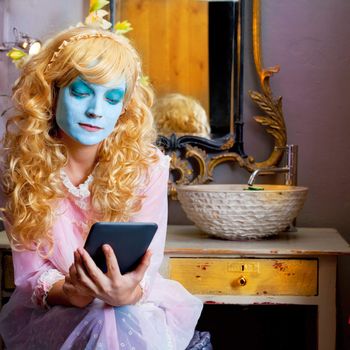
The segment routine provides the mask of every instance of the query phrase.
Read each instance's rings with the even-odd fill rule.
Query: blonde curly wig
[[[209,138],[210,136],[210,127],[207,113],[198,101],[191,97],[177,93],[172,93],[163,96],[156,100],[152,110],[158,133],[165,136],[169,136],[173,133],[177,134],[178,136],[187,134]]]
[[[103,84],[122,78],[126,80],[127,89],[124,101],[125,113],[120,117],[112,134],[100,145],[97,166],[94,173],[94,181],[91,188],[91,203],[95,221],[126,221],[141,208],[142,200],[139,189],[148,179],[147,170],[152,162],[156,162],[158,158],[153,144],[156,137],[150,108],[153,98],[151,89],[138,83],[141,71],[140,58],[128,39],[120,35],[93,28],[79,27],[61,32],[46,43],[40,53],[29,60],[24,66],[20,77],[13,89],[13,102],[17,112],[8,119],[3,143],[5,152],[3,168],[2,187],[7,200],[5,211],[10,230],[9,235],[14,249],[36,249],[43,248],[52,250],[53,240],[50,229],[54,220],[57,200],[66,196],[59,175],[60,169],[67,164],[67,149],[57,136],[57,128],[54,116],[56,101],[59,89],[68,85],[79,75],[90,83]]]

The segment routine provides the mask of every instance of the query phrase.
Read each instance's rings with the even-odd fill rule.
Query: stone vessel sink
[[[269,185],[261,184],[254,186],[260,190],[248,190],[248,185],[222,184],[215,184],[211,185],[199,185],[177,186],[177,190],[178,198],[187,216],[197,227],[211,235],[230,240],[243,239],[255,239],[275,235],[287,228],[298,214],[302,208],[306,198],[308,190],[306,187],[279,185]]]

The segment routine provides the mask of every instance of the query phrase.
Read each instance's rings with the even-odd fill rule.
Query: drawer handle
[[[245,286],[247,282],[246,278],[243,276],[241,276],[238,280],[238,284],[241,286]]]

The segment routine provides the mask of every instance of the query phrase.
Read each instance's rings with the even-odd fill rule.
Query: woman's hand
[[[50,290],[47,296],[47,303],[52,306],[57,305],[74,306],[82,308],[88,305],[94,298],[93,296],[83,293],[75,287],[72,283],[69,275],[67,275],[65,279],[60,280],[55,283]]]
[[[92,302],[94,298],[92,295],[89,295],[88,291],[81,288],[80,288],[74,284],[73,283],[71,278],[70,275],[67,275],[62,286],[62,290],[65,295],[67,299],[68,303],[74,306],[82,308],[86,306]]]
[[[147,251],[142,259],[140,263],[134,271],[121,275],[117,259],[112,248],[108,245],[103,245],[103,251],[106,258],[107,272],[104,274],[96,265],[88,253],[84,249],[80,248],[74,252],[74,262],[69,271],[69,275],[67,285],[71,284],[79,295],[83,295],[98,298],[110,305],[115,306],[134,304],[142,297],[142,290],[139,284],[143,277],[149,265],[151,256],[151,252]]]

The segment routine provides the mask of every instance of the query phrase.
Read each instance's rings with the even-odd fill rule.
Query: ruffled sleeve
[[[48,269],[42,273],[38,279],[33,291],[32,297],[31,299],[34,304],[41,307],[48,308],[47,299],[48,294],[54,284],[60,280],[64,279],[64,275],[56,269]]]
[[[159,160],[151,169],[150,180],[148,185],[144,192],[145,198],[143,202],[142,209],[133,217],[131,221],[144,222],[154,222],[158,224],[158,229],[151,243],[149,248],[152,252],[151,262],[141,283],[143,290],[143,296],[141,302],[146,301],[152,288],[153,282],[157,274],[163,259],[167,227],[168,207],[168,198],[167,193],[169,173],[169,167],[170,157],[164,155],[159,150]]]
[[[14,270],[15,284],[19,292],[23,292],[32,295],[31,300],[32,306],[48,307],[46,300],[48,293],[54,284],[59,280],[64,278],[64,275],[54,267],[52,263],[47,259],[45,259],[39,255],[37,251],[24,250],[20,251],[12,250]],[[5,197],[0,187],[0,207],[5,207]],[[6,221],[6,218],[1,211],[0,215],[4,222],[5,231],[9,232],[9,225]]]
[[[50,261],[39,256],[39,254],[35,251],[24,251],[12,251],[16,287],[22,292],[29,293],[32,295],[31,300],[33,306],[48,308],[46,300],[48,294],[53,285],[59,280],[64,279],[64,275],[52,265]]]

